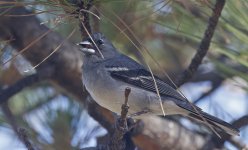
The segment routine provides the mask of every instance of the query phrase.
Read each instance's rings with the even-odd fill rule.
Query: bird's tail
[[[199,111],[199,113],[195,112],[192,112],[192,110],[189,114],[188,113],[189,117],[201,122],[206,122],[206,120],[208,124],[212,127],[218,131],[223,131],[231,135],[239,135],[239,130],[234,127],[230,124],[218,118],[206,113],[202,111]],[[202,119],[203,116],[206,119]]]

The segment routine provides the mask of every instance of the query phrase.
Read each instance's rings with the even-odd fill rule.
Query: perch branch
[[[186,70],[179,76],[175,83],[179,87],[186,82],[190,80],[200,65],[203,59],[207,53],[209,49],[211,41],[212,38],[217,24],[222,11],[225,4],[225,0],[216,0],[216,2],[212,15],[209,19],[207,29],[205,30],[204,37],[203,37],[199,46],[196,53],[192,59],[190,64]]]
[[[126,148],[126,138],[125,140],[124,135],[128,132],[127,119],[126,120],[127,116],[129,107],[127,103],[128,103],[128,98],[131,91],[131,89],[127,87],[125,90],[124,97],[125,95],[125,99],[124,103],[121,108],[121,116],[116,121],[116,125],[115,130],[111,138],[110,139],[108,146],[111,149],[125,150]]]
[[[127,103],[128,103],[128,98],[131,91],[131,89],[130,88],[126,88],[125,91],[125,101],[121,108],[122,109],[120,118],[119,121],[120,119],[119,123],[120,121],[120,126],[124,127],[125,125],[127,115],[129,107]]]

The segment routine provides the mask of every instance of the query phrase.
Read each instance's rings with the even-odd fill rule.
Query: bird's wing
[[[121,55],[121,56],[108,61],[105,66],[108,71],[112,77],[116,79],[141,88],[148,90],[152,92],[157,93],[153,78],[151,73],[145,69],[146,68],[136,62],[130,58],[123,55]],[[165,96],[173,98],[180,100],[185,100],[185,98],[181,96],[178,92],[169,85],[160,79],[158,77],[154,76],[157,86],[159,93],[161,96]]]
[[[150,72],[146,70],[143,66],[139,64],[130,58],[122,55],[122,56],[109,60],[109,61],[105,66],[108,71],[109,71],[111,76],[116,79],[127,83],[150,91],[156,93],[155,84],[154,85],[154,80]],[[175,103],[176,104],[180,107],[184,109],[189,111],[189,112],[188,116],[199,121],[205,122],[206,121],[201,118],[204,117],[209,124],[214,127],[218,129],[223,130],[232,135],[238,135],[239,131],[231,125],[230,124],[202,111],[201,108],[200,108],[190,103],[174,89],[169,85],[160,79],[158,77],[154,76],[155,79],[157,84],[157,87],[161,96],[164,96],[171,97]],[[197,111],[194,110],[197,109]]]

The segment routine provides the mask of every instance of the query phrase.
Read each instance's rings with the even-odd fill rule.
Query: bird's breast
[[[130,113],[135,113],[140,111],[149,107],[151,99],[152,99],[146,91],[142,90],[130,85],[114,79],[109,75],[107,75],[102,72],[98,72],[98,74],[96,70],[96,76],[95,74],[93,79],[93,75],[83,75],[83,81],[85,86],[87,90],[95,101],[100,105],[103,107],[108,109],[116,113],[120,114],[122,105],[125,101],[125,97],[124,93],[126,88],[131,88],[131,92],[128,98],[128,103],[130,107],[129,112]]]

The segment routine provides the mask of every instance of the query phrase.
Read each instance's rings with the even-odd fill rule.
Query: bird
[[[148,69],[131,58],[119,52],[115,47],[110,40],[107,39],[103,33],[98,32],[90,35],[77,44],[80,48],[79,49],[82,53],[83,60],[82,71],[82,82],[92,98],[101,106],[115,113],[120,114],[121,112],[121,107],[124,102],[124,92],[127,87],[131,89],[128,99],[128,103],[129,107],[128,114],[136,114],[139,112],[145,112],[140,115],[163,115],[159,99],[162,101],[162,106],[164,110],[164,115],[180,115],[188,117],[201,122],[207,122],[212,127],[218,131],[227,133],[231,135],[239,135],[239,130],[234,127],[230,124],[222,120],[203,111],[202,109],[191,103],[175,89],[167,83],[155,75],[152,74]],[[156,85],[154,84],[154,80],[156,81]],[[158,96],[157,90],[159,94]]]

